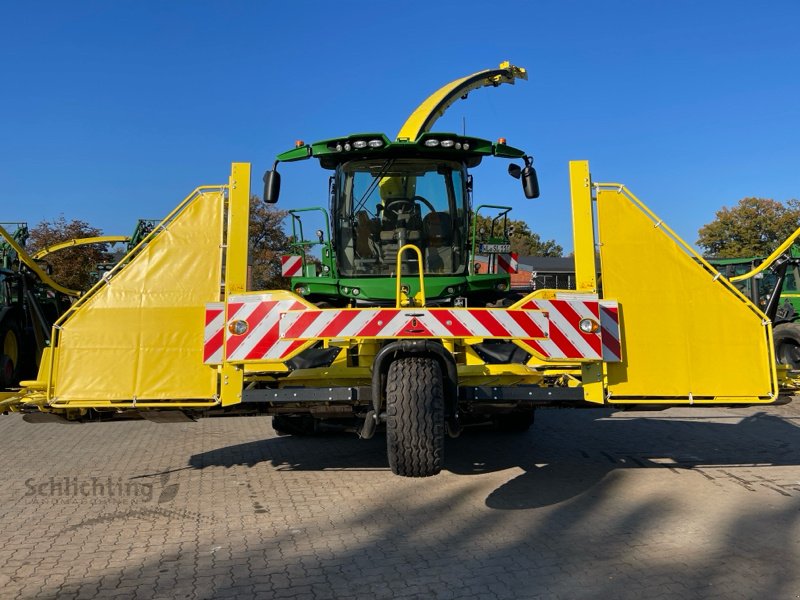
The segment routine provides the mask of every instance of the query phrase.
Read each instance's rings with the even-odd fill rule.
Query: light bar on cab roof
[[[336,152],[356,150],[362,150],[366,148],[373,149],[384,147],[384,141],[380,139],[359,139],[353,140],[348,138],[344,140],[337,140],[327,143],[327,149]]]

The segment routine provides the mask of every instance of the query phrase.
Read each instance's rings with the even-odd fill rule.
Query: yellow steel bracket
[[[43,283],[57,291],[63,294],[75,297],[79,297],[82,292],[64,287],[54,281],[46,272],[42,270],[32,257],[26,252],[2,226],[0,226],[0,234],[14,250],[21,261],[36,274]]]
[[[458,98],[465,98],[468,93],[476,89],[489,86],[496,87],[504,83],[514,84],[516,79],[527,79],[527,73],[526,69],[512,65],[507,61],[500,64],[499,68],[484,70],[453,81],[442,87],[431,95],[417,107],[407,119],[398,133],[398,139],[416,140],[423,133],[430,131],[432,126]]]
[[[396,273],[397,280],[396,289],[396,308],[411,306],[415,306],[424,307],[426,303],[423,269],[423,259],[421,251],[418,247],[412,244],[406,244],[399,249],[397,254]],[[402,291],[401,278],[401,261],[403,253],[408,250],[412,250],[417,254],[419,269],[419,282],[420,290],[412,299],[407,292]]]
[[[251,168],[249,163],[233,163],[229,183],[228,213],[225,260],[225,280],[224,284],[226,311],[229,296],[246,291],[248,248],[249,209]],[[242,367],[225,362],[221,367],[220,398],[223,407],[241,402],[244,372]],[[226,315],[227,322],[230,315]]]
[[[597,293],[597,271],[595,254],[596,246],[594,227],[594,211],[592,195],[592,188],[588,161],[570,161],[569,166],[572,206],[574,249],[576,284],[576,291],[592,293]]]
[[[114,244],[119,242],[126,243],[130,241],[129,236],[95,236],[97,237],[78,238],[67,240],[63,242],[57,243],[42,249],[33,254],[32,258],[36,260],[40,259],[49,254],[63,249],[93,244]]]
[[[595,256],[596,242],[594,227],[594,210],[591,181],[588,161],[571,161],[569,166],[572,206],[576,291],[594,294],[598,292],[597,279],[597,269]],[[585,401],[602,404],[605,400],[605,390],[606,382],[603,363],[582,363],[581,367]]]

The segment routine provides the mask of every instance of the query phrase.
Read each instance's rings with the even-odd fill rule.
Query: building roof
[[[574,257],[552,257],[530,256],[520,256],[518,260],[521,270],[553,273],[574,273],[575,269],[574,261]]]
[[[574,273],[574,257],[552,257],[530,256],[518,256],[519,271],[524,271],[529,273],[533,271],[547,273]],[[477,256],[475,260],[481,263],[487,263],[488,257],[484,256]]]

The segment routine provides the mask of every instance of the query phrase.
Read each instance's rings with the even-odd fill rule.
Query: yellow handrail
[[[711,274],[716,274],[714,278],[720,277],[718,270],[713,266],[666,224],[623,184],[619,183],[605,183],[592,182],[592,186],[597,190],[604,189],[613,189],[626,197],[652,220],[655,228],[660,228],[667,234],[682,248]],[[730,283],[733,279],[721,278],[726,288],[743,301],[762,318],[766,318],[762,311],[754,304],[735,286]]]
[[[125,258],[135,255],[157,234],[163,229],[165,229],[170,221],[179,213],[198,195],[207,191],[227,189],[228,185],[208,185],[197,187],[193,192],[188,195],[155,227],[133,248],[109,271],[104,274],[88,291],[84,293],[80,300],[72,305],[59,319],[56,323],[56,327],[66,320],[68,315],[76,310],[85,303],[100,289],[109,283],[114,274],[124,267],[126,262]]]
[[[789,249],[800,235],[800,228],[798,228],[788,237],[759,265],[750,271],[744,274],[728,278],[729,281],[736,282],[748,279],[765,270],[771,266],[775,261]],[[665,230],[669,231],[695,258],[699,259],[704,266],[717,270],[668,228],[664,226]],[[633,197],[637,203],[643,206],[623,184],[617,183],[593,183],[594,187],[617,188],[620,192],[624,191],[629,195]],[[658,218],[647,209],[646,210],[654,220]],[[656,226],[663,224],[659,221]]]
[[[406,244],[399,249],[397,254],[396,273],[397,282],[396,287],[396,308],[401,308],[401,262],[402,254],[407,250],[412,250],[416,252],[418,260],[418,268],[420,288],[418,295],[421,302],[420,306],[425,306],[426,302],[424,283],[423,266],[423,259],[421,250],[415,244]],[[409,300],[411,300],[410,293]]]

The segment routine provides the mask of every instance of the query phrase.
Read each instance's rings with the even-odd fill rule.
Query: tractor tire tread
[[[435,475],[441,471],[444,457],[444,387],[441,369],[435,358],[412,356],[397,359],[390,364],[387,376],[387,449],[392,473],[408,477],[425,477]]]
[[[16,387],[26,371],[26,365],[24,353],[22,334],[22,328],[14,316],[3,320],[0,324],[0,354],[6,358],[3,365],[4,372],[0,373],[0,388],[5,387]],[[3,352],[6,337],[10,332],[16,339],[17,357],[6,356]],[[6,376],[5,370],[10,370],[10,375]],[[12,365],[8,369],[8,363]]]

